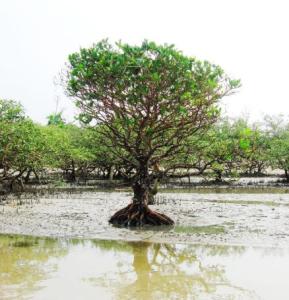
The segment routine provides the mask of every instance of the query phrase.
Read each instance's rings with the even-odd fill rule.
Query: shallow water
[[[64,239],[49,239],[30,237],[1,235],[0,240],[0,300],[37,299],[41,300],[84,299],[228,299],[269,299],[288,300],[289,290],[288,280],[289,276],[289,249],[218,246],[121,242],[115,241]]]

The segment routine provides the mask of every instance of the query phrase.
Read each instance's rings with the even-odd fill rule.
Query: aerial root
[[[164,225],[173,225],[174,221],[167,216],[163,214],[155,212],[149,209],[147,205],[143,206],[135,203],[131,203],[126,207],[118,211],[110,218],[109,223],[116,225],[130,227],[149,225],[157,226]]]

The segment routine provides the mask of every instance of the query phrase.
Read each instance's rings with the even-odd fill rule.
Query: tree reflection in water
[[[57,239],[32,237],[28,236],[4,235],[0,235],[0,299],[22,299],[40,288],[40,284],[42,280],[46,279],[50,272],[57,268],[57,262],[54,264],[48,264],[48,261],[52,258],[59,258],[64,256],[68,253],[67,243],[60,243]],[[10,295],[6,297],[7,294]]]
[[[124,264],[119,264],[118,274],[112,280],[107,276],[102,276],[99,280],[94,280],[95,284],[114,287],[117,299],[137,299],[141,300],[148,299],[216,299],[234,299],[259,299],[254,292],[231,284],[226,277],[226,270],[224,264],[209,263],[205,261],[208,258],[217,256],[240,255],[245,251],[245,247],[180,245],[160,244],[141,242],[130,242],[131,250],[121,242],[115,242],[109,243],[105,242],[104,244],[96,243],[97,247],[120,251],[132,251],[132,263],[125,271]]]
[[[40,299],[55,299],[55,295],[61,299],[76,299],[75,290],[96,300],[100,291],[104,292],[108,299],[159,299],[258,299],[254,292],[233,285],[228,278],[227,269],[232,261],[242,257],[246,249],[242,247],[158,244],[139,242],[126,242],[91,240],[61,240],[36,238],[0,236],[0,299],[21,299],[27,296],[33,299],[33,295],[38,295]],[[67,290],[67,286],[70,286],[70,280],[75,280],[75,285]],[[55,286],[62,289],[55,291]],[[65,276],[57,276],[61,273]]]

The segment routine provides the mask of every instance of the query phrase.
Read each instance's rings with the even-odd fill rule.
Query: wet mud
[[[108,224],[109,217],[115,212],[129,203],[132,196],[131,192],[99,192],[61,193],[57,195],[43,196],[34,200],[23,201],[22,205],[18,205],[16,200],[0,206],[0,233],[52,237],[68,237],[136,241],[163,242],[173,243],[238,245],[251,246],[289,247],[289,195],[286,190],[277,192],[265,191],[252,193],[245,190],[241,193],[232,191],[218,192],[203,189],[202,193],[186,190],[175,190],[163,191],[157,195],[156,205],[150,206],[154,210],[164,213],[175,221],[175,226],[153,228],[149,227],[132,229],[115,227]]]

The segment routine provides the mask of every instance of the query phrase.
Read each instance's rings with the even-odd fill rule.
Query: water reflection
[[[287,250],[278,249],[250,249],[242,247],[156,244],[140,242],[134,243],[111,241],[83,240],[61,240],[8,236],[0,236],[0,299],[94,299],[238,299],[288,299],[289,289],[287,282],[289,271],[289,254]]]
[[[68,250],[66,246],[53,239],[35,238],[37,237],[6,236],[0,235],[0,299],[21,299],[37,290],[37,284],[47,277],[48,274],[53,270],[57,268],[57,263],[53,264],[47,264],[53,258],[60,258],[66,255]]]
[[[220,297],[226,293],[227,297],[230,293],[230,299],[237,299],[236,296],[250,296],[253,300],[254,293],[238,287],[232,286],[226,277],[226,273],[223,264],[208,264],[201,258],[204,253],[202,247],[161,244],[135,243],[131,244],[133,251],[133,271],[135,272],[136,278],[132,283],[123,287],[118,294],[118,299],[190,299],[201,299],[201,297],[208,299],[213,295],[219,294]],[[220,253],[227,255],[233,250],[234,254],[241,253],[245,250],[242,248],[214,247],[210,247],[209,251],[212,256],[218,255]]]

